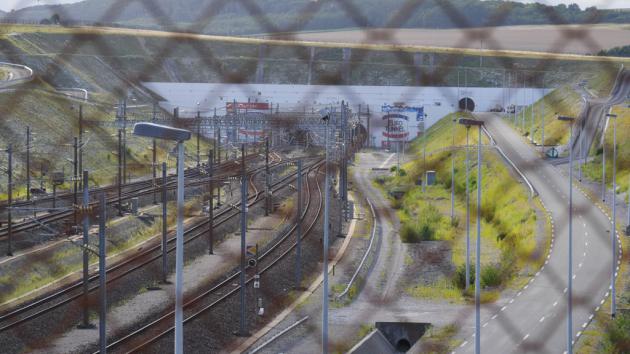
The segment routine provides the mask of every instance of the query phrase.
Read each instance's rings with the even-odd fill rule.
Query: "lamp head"
[[[180,142],[188,140],[191,138],[191,132],[187,130],[172,127],[158,124],[141,122],[143,123],[137,123],[134,125],[133,134],[139,136],[147,137],[151,138],[168,140]]]

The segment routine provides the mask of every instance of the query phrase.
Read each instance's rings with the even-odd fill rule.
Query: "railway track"
[[[0,334],[17,328],[66,305],[79,301],[83,298],[82,287],[84,283],[80,280],[44,296],[22,305],[17,308],[7,311],[0,316]],[[146,249],[108,267],[107,272],[107,283],[110,284],[157,261],[162,258],[161,244],[158,239]],[[191,227],[185,231],[185,245],[200,237],[207,235],[210,221],[206,220]],[[249,175],[249,185],[253,193],[248,199],[248,206],[252,206],[265,199],[254,182],[256,175],[265,169],[261,168]],[[215,229],[240,213],[227,205],[215,215],[214,222]],[[284,177],[272,185],[272,190],[276,191],[286,187],[295,177],[295,172]],[[92,293],[98,289],[98,274],[89,277],[89,292]],[[175,232],[169,234],[167,253],[172,253],[175,249]],[[274,167],[283,164],[278,162]],[[240,202],[234,203],[237,207]]]
[[[89,193],[93,196],[103,192],[115,195],[107,197],[107,204],[118,203],[132,198],[144,196],[159,192],[160,186],[153,186],[153,180],[147,180],[125,185],[126,188],[132,188],[132,190],[128,190],[121,194],[121,198],[118,198],[117,191],[117,186],[111,186],[96,188]],[[39,227],[43,224],[48,224],[61,221],[74,215],[74,210],[62,210],[48,213],[35,219],[28,219],[24,221],[12,224],[12,228],[13,234],[30,230]],[[197,168],[188,170],[184,175],[188,180],[185,187],[197,186],[204,184],[203,180],[197,181],[189,179],[198,177],[203,174]],[[220,165],[217,170],[222,171],[214,178],[227,177],[229,173],[241,165],[233,163],[236,161],[230,160]],[[170,175],[167,180],[167,189],[176,189],[176,175]],[[0,229],[0,240],[5,240],[8,236],[8,228],[5,226]],[[249,155],[249,159],[255,159],[259,155]],[[97,206],[97,202],[90,202],[91,207]],[[73,197],[73,193],[69,193],[65,196]],[[276,154],[273,159],[280,158]],[[161,179],[156,179],[156,183],[159,183]]]
[[[169,311],[157,319],[113,342],[108,345],[107,349],[116,352],[139,352],[150,351],[149,347],[174,331],[173,322],[174,311]],[[240,276],[240,271],[236,271],[217,284],[204,291],[200,292],[184,303],[184,325],[188,324],[212,310],[240,291],[240,286],[233,286]],[[310,166],[307,171],[306,188],[307,192],[306,207],[301,217],[303,225],[307,226],[303,231],[302,238],[307,237],[320,218],[323,205],[323,195],[319,170],[324,165],[321,161]],[[261,275],[272,270],[281,261],[286,258],[295,247],[297,243],[291,239],[297,227],[296,223],[288,231],[267,248],[258,259],[259,274]],[[246,286],[255,280],[253,276],[246,279]],[[314,208],[311,204],[317,204]]]

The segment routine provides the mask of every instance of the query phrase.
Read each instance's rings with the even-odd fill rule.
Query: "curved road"
[[[568,280],[568,204],[569,186],[568,177],[550,164],[542,160],[532,148],[497,115],[490,113],[484,113],[477,116],[485,121],[488,130],[505,153],[523,172],[539,193],[540,198],[552,216],[554,228],[551,252],[542,268],[531,281],[510,300],[506,306],[496,309],[482,319],[481,340],[481,352],[488,353],[534,352],[539,353],[564,353],[567,349],[567,295],[566,291]],[[573,191],[573,324],[572,337],[574,341],[579,337],[609,294],[612,256],[610,236],[607,231],[611,228],[609,217],[574,186]],[[474,337],[469,337],[456,352],[474,352]],[[470,327],[468,335],[474,332]]]
[[[595,98],[583,97],[585,104],[577,122],[580,129],[576,130],[576,138],[574,142],[574,148],[578,158],[584,158],[590,149],[597,134],[603,130],[606,120],[605,115],[611,106],[621,104],[625,101],[630,93],[630,71],[622,68],[618,75],[615,83],[609,97],[605,98]]]
[[[0,62],[0,69],[8,72],[7,78],[4,80],[0,80],[0,89],[5,89],[15,85],[23,83],[29,81],[33,78],[33,70],[27,66],[16,64]]]

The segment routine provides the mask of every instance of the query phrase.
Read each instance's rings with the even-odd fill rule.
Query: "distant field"
[[[471,40],[466,37],[475,37],[475,32],[491,31],[491,41],[484,41],[482,49],[499,50],[529,51],[571,54],[594,54],[603,49],[609,49],[617,46],[630,45],[630,25],[614,25],[583,25],[575,26],[571,25],[561,26],[542,25],[536,26],[509,26],[492,28],[472,29],[424,29],[366,30],[356,29],[350,30],[319,32],[304,32],[292,34],[296,39],[304,41],[351,43],[392,44],[419,46],[430,46],[469,49],[480,49],[483,43],[478,39]],[[273,35],[262,37],[273,39],[284,39],[286,35]]]

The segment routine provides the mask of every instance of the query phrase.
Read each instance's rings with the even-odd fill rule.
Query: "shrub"
[[[481,287],[496,287],[501,285],[503,279],[501,271],[498,266],[492,265],[482,267],[481,274]]]
[[[604,353],[626,353],[630,352],[630,316],[620,312],[615,320],[610,323],[605,329],[604,338]]]
[[[461,264],[461,265],[457,267],[455,274],[453,278],[453,282],[456,287],[460,289],[464,289],[465,287],[465,278],[466,280],[465,271],[465,264]],[[469,284],[474,284],[475,278],[474,270],[474,266],[470,264]]]
[[[422,241],[436,240],[436,230],[442,220],[442,216],[437,208],[431,204],[427,204],[422,206],[418,211],[418,216],[410,217],[402,226],[400,233],[402,241],[408,243],[416,243]]]

